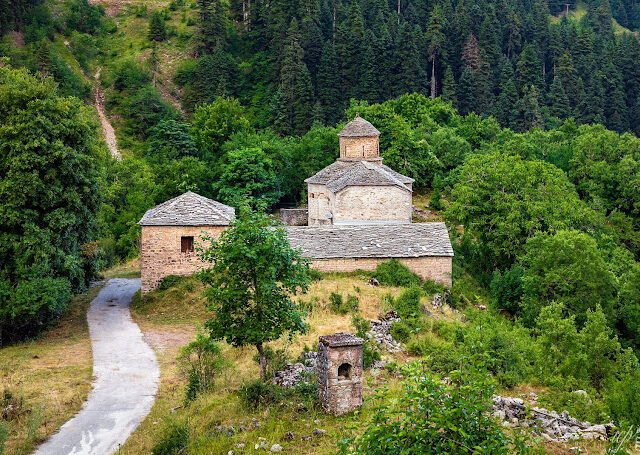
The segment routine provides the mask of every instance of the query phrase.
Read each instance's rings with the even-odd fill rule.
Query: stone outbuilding
[[[358,270],[373,271],[379,263],[393,259],[397,259],[423,280],[431,280],[449,287],[452,285],[452,261],[454,254],[445,223],[439,222],[430,223],[371,225],[315,226],[287,226],[289,242],[293,248],[300,249],[303,256],[312,260],[312,266],[322,272],[354,272]]]
[[[305,181],[308,186],[308,226],[326,225],[410,223],[412,214],[412,185],[414,180],[395,171],[383,164],[380,156],[379,141],[380,132],[369,122],[357,116],[339,132],[340,158]]]
[[[363,344],[364,340],[348,333],[338,333],[319,337],[318,352],[316,363],[318,374],[318,398],[324,410],[329,413],[339,415],[355,410],[362,405]]]
[[[156,287],[164,277],[170,275],[190,275],[197,271],[202,265],[195,248],[204,232],[215,238],[235,219],[235,209],[190,191],[148,210],[139,222],[141,226],[141,256],[140,261],[142,288],[143,295]]]

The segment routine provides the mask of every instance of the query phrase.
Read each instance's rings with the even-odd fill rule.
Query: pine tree
[[[634,105],[631,118],[631,124],[630,126],[633,132],[638,136],[640,136],[640,96],[639,94]]]
[[[335,125],[341,117],[343,112],[343,101],[340,90],[340,76],[336,53],[333,45],[331,41],[327,41],[324,47],[319,66],[317,78],[317,84],[318,98],[322,106],[324,119],[328,125]]]
[[[363,59],[362,79],[360,85],[360,99],[375,103],[383,101],[382,91],[382,87],[378,82],[377,72],[378,70],[376,57],[373,52],[371,44],[373,41],[372,31],[368,31],[367,36],[372,35],[366,40],[368,44],[365,47]]]
[[[570,106],[574,108],[577,106],[577,82],[578,78],[577,71],[574,66],[570,53],[566,51],[560,58],[557,65],[555,73],[563,87],[565,93],[570,103]]]
[[[291,134],[292,130],[289,115],[289,108],[286,102],[285,98],[280,90],[277,90],[271,100],[270,108],[273,128],[275,132],[283,136]]]
[[[495,109],[493,114],[500,124],[502,126],[513,130],[517,130],[520,124],[520,110],[519,106],[520,102],[513,78],[509,78],[506,82],[502,84],[502,90],[496,103]]]
[[[551,116],[564,119],[570,116],[570,107],[569,100],[564,90],[564,88],[560,80],[559,76],[555,76],[551,85],[548,97],[547,103],[549,106],[549,112]]]
[[[413,31],[410,25],[406,22],[401,24],[398,30],[396,53],[396,70],[395,93],[398,95],[406,93],[419,92],[421,84],[421,69],[418,49]]]
[[[166,27],[164,18],[161,12],[155,9],[151,15],[149,22],[148,37],[149,41],[156,41],[158,42],[166,40]]]
[[[610,4],[608,0],[600,0],[599,5],[596,9],[592,20],[593,26],[594,31],[598,34],[608,39],[612,36],[613,32],[613,19]]]
[[[525,88],[521,102],[522,120],[522,126],[525,131],[533,128],[541,128],[543,125],[543,120],[540,111],[540,106],[538,94],[535,85],[531,84],[528,88]]]
[[[535,85],[537,89],[543,88],[542,69],[538,55],[538,53],[531,44],[527,44],[523,50],[516,66],[516,79],[518,87],[521,92],[532,85]]]
[[[511,11],[508,17],[507,30],[507,40],[506,44],[507,56],[510,59],[520,51],[522,38],[521,33],[521,25],[520,20],[517,14],[513,11]]]
[[[470,69],[471,68],[465,68],[458,82],[457,98],[458,100],[458,109],[462,115],[466,115],[474,111],[476,103],[475,83],[474,76]]]
[[[494,108],[494,96],[493,92],[494,80],[493,74],[490,66],[488,62],[481,58],[481,63],[479,68],[474,75],[475,82],[476,104],[476,113],[483,116],[488,116]]]
[[[456,108],[458,107],[458,102],[456,94],[456,85],[453,73],[450,67],[447,67],[444,78],[442,86],[442,92],[441,97],[444,101],[449,102]]]
[[[434,98],[437,96],[436,65],[436,61],[442,54],[446,40],[443,30],[444,30],[444,15],[439,5],[436,5],[432,11],[427,29],[428,49],[429,59],[431,63],[430,90],[431,97]]]
[[[49,41],[45,38],[43,38],[36,49],[35,59],[38,70],[45,76],[51,75],[52,69],[53,68],[51,55]]]
[[[471,33],[468,38],[464,46],[461,58],[464,69],[469,69],[473,74],[480,66],[480,50],[477,39],[473,33]]]
[[[317,70],[320,63],[323,47],[323,38],[322,33],[315,20],[312,16],[307,16],[302,21],[303,38],[301,43],[304,50],[304,61],[311,75],[312,82],[316,83]]]
[[[314,103],[313,88],[310,75],[306,66],[303,62],[303,66],[298,76],[296,81],[295,100],[293,106],[293,130],[296,135],[301,135],[307,132],[313,123],[312,111]]]
[[[224,45],[226,41],[227,10],[222,4],[220,0],[196,0],[200,10],[201,26],[200,35],[201,46],[204,52],[210,53],[218,46]]]
[[[304,71],[307,70],[303,60],[304,52],[300,44],[300,35],[297,21],[294,17],[291,22],[287,35],[287,42],[284,49],[281,65],[280,78],[280,91],[289,110],[289,123],[292,129],[295,129],[294,114],[294,105],[296,102],[300,87],[298,81]]]

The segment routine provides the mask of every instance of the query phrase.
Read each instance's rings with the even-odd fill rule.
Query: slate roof
[[[202,196],[190,191],[186,193],[162,203],[155,207],[148,210],[138,224],[145,226],[199,226],[222,225],[229,225],[235,217],[235,209],[216,201]]]
[[[364,340],[352,334],[343,332],[340,332],[335,334],[322,336],[319,337],[319,341],[324,344],[331,347],[352,346],[358,346],[363,344]]]
[[[435,256],[450,256],[454,255],[447,229],[445,224],[441,222],[431,222],[427,223],[374,225],[309,226],[287,226],[289,243],[293,248],[302,250],[302,257],[317,259],[344,258],[401,258]]]
[[[369,122],[362,118],[356,115],[356,117],[343,128],[338,134],[339,137],[366,137],[379,136],[380,132]]]
[[[415,180],[405,176],[392,170],[386,165],[373,163],[365,160],[359,161],[337,161],[326,167],[313,176],[306,179],[305,182],[315,184],[325,184],[332,192],[336,193],[348,186],[360,185],[385,186],[398,186],[409,191],[405,184],[411,183]]]

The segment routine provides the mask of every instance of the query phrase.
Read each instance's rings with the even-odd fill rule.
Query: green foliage
[[[267,367],[267,371],[266,376],[269,380],[274,376],[275,372],[283,369],[291,360],[287,353],[284,349],[280,349],[274,350],[271,346],[267,345],[264,348],[264,356],[266,361]],[[261,358],[259,354],[255,354],[253,359],[259,366]]]
[[[275,404],[279,403],[283,398],[286,390],[279,386],[261,381],[254,381],[252,382],[243,384],[238,391],[238,395],[242,404],[249,410],[255,410]]]
[[[163,14],[160,11],[156,10],[152,12],[149,22],[148,37],[149,41],[155,41],[159,42],[165,40],[167,36],[167,32]]]
[[[184,374],[188,380],[185,397],[187,402],[194,400],[199,393],[205,392],[211,389],[214,383],[215,378],[219,373],[221,368],[224,364],[221,354],[221,349],[210,337],[198,330],[195,340],[183,347],[178,357],[178,361]]]
[[[194,139],[190,133],[190,128],[188,124],[179,122],[173,119],[162,120],[155,126],[150,130],[148,142],[148,154],[152,160],[156,161],[171,160],[178,159],[187,156],[195,156],[198,154]]]
[[[345,301],[341,293],[331,292],[329,299],[329,306],[332,312],[342,315],[352,312],[356,313],[358,310],[359,302],[357,296],[347,296],[347,300]]]
[[[204,294],[207,300],[207,307],[216,317],[205,322],[213,339],[224,339],[234,346],[255,345],[261,358],[261,379],[266,378],[266,360],[264,354],[263,343],[278,339],[284,334],[304,333],[307,328],[300,308],[291,297],[299,292],[305,293],[309,285],[309,261],[301,258],[299,252],[293,250],[288,243],[286,231],[279,227],[274,227],[274,223],[268,215],[243,205],[238,216],[229,229],[223,231],[217,240],[205,236],[203,240],[211,240],[210,248],[198,252],[202,260],[212,266],[203,270],[200,276],[206,287]]]
[[[613,307],[615,295],[615,278],[609,270],[593,238],[586,234],[573,231],[559,231],[554,234],[539,234],[533,237],[527,242],[522,262],[525,269],[522,280],[526,313],[525,319],[530,322],[540,312],[540,307],[555,301],[563,304],[571,314],[575,315],[580,326],[584,323],[587,309],[595,309],[596,305],[600,304],[613,321]]]
[[[127,121],[126,125],[131,134],[146,138],[152,128],[159,124],[163,120],[167,119],[173,116],[174,112],[172,108],[163,98],[160,92],[156,89],[150,86],[145,86],[126,98],[122,106],[123,111],[127,117]]]
[[[424,310],[420,300],[423,293],[419,288],[414,287],[403,291],[401,295],[396,298],[393,307],[396,312],[401,319],[406,321],[410,321],[419,319]]]
[[[522,280],[524,271],[521,267],[514,265],[503,273],[499,270],[494,271],[490,286],[491,298],[498,309],[504,309],[514,314],[518,314],[521,308],[520,301],[523,295]]]
[[[101,166],[105,161],[104,151],[99,147],[93,115],[78,99],[61,97],[51,79],[37,79],[24,70],[13,70],[0,66],[0,116],[3,120],[0,138],[2,150],[0,161],[0,343],[15,340],[38,331],[50,320],[62,314],[73,292],[84,289],[99,267],[101,253],[95,242],[99,235],[96,215],[102,200]]]
[[[184,452],[188,444],[190,431],[186,422],[179,422],[172,419],[163,429],[158,441],[153,447],[151,451],[151,455],[178,455]]]
[[[391,326],[391,334],[394,339],[403,343],[407,343],[412,335],[412,329],[405,323],[401,321],[394,321]]]
[[[530,453],[524,441],[517,437],[512,441],[491,416],[491,396],[495,388],[486,368],[486,357],[475,355],[469,358],[460,357],[458,361],[459,369],[451,372],[451,385],[447,385],[431,374],[424,364],[417,362],[403,368],[405,379],[402,393],[392,401],[390,394],[385,388],[376,393],[377,409],[363,435],[340,442],[340,453],[361,454],[378,452],[392,454],[404,453],[406,446],[419,453],[490,453],[495,454]]]
[[[244,109],[237,99],[220,97],[210,104],[204,104],[198,107],[194,113],[192,121],[192,133],[202,157],[209,161],[218,159],[220,156],[220,150],[223,143],[230,138],[232,134],[239,132],[244,132],[248,130],[250,125]]]
[[[370,329],[370,322],[366,319],[360,316],[356,312],[352,312],[352,324],[355,330],[356,335],[364,340],[363,347],[363,368],[370,368],[376,360],[381,360],[381,353],[373,346],[367,335]]]
[[[420,278],[409,270],[406,266],[396,259],[392,259],[389,261],[383,262],[377,265],[374,277],[378,280],[380,284],[387,286],[397,286],[408,287],[420,285]]]
[[[223,202],[228,204],[237,205],[237,201],[249,199],[256,203],[263,204],[268,207],[272,207],[279,199],[281,194],[273,163],[265,153],[259,148],[251,148],[232,151],[227,153],[221,167],[221,175],[215,186],[219,199]]]

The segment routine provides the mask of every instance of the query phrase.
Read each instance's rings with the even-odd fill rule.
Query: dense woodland
[[[336,159],[338,129],[358,112],[381,131],[381,151],[386,165],[415,179],[417,190],[432,190],[431,208],[439,210],[449,224],[456,251],[451,304],[463,309],[485,298],[493,311],[482,323],[490,332],[486,348],[496,362],[491,372],[505,386],[538,381],[557,391],[556,403],[574,407],[594,421],[607,415],[624,424],[640,424],[637,405],[640,397],[640,155],[640,43],[635,32],[640,26],[640,3],[602,0],[569,5],[570,16],[563,15],[565,3],[539,1],[305,0],[172,2],[162,10],[134,7],[120,14],[145,21],[144,58],[127,55],[135,47],[109,48],[120,32],[116,20],[85,0],[68,1],[36,6],[18,1],[0,4],[0,29],[6,33],[0,46],[0,106],[0,342],[13,342],[34,335],[63,312],[72,293],[82,291],[100,269],[138,255],[139,220],[148,208],[188,190],[238,206],[238,196],[263,202],[270,208],[304,202],[304,179]],[[110,160],[89,107],[93,75],[100,66],[108,113],[116,122],[122,161]],[[416,347],[416,353],[445,356],[474,341],[475,331],[451,328],[442,355],[431,346]],[[161,71],[164,48],[183,44],[189,51],[169,76]],[[570,389],[585,388],[597,398],[591,406],[567,402]],[[161,90],[167,76],[178,89],[172,94]]]

